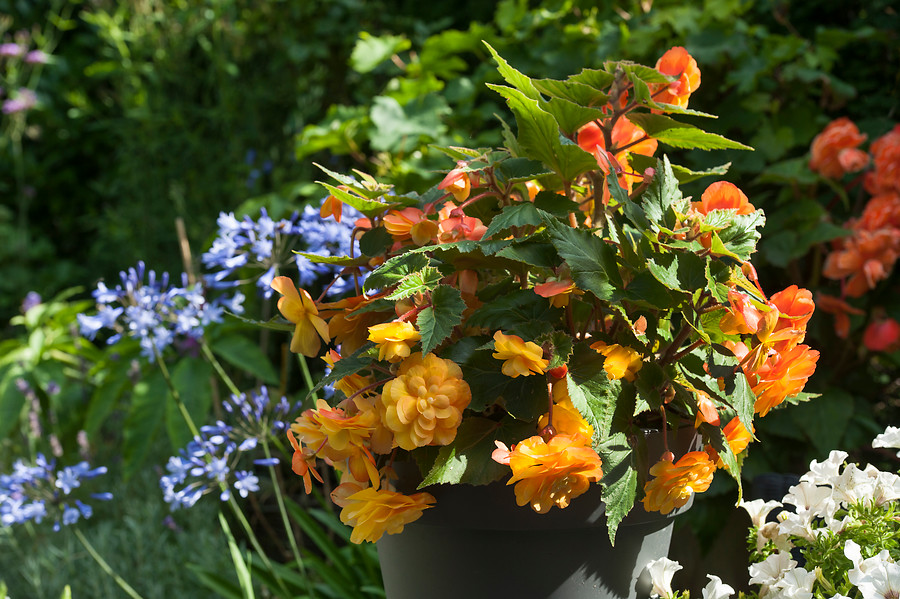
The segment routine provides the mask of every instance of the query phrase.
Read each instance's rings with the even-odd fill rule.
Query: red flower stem
[[[353,393],[349,396],[341,403],[348,402],[357,396],[363,393],[379,386],[394,379],[395,377],[390,378],[381,380],[366,386],[360,389]]]
[[[705,343],[705,340],[699,339],[684,349],[680,351],[670,358],[672,363],[676,362],[680,359]]]

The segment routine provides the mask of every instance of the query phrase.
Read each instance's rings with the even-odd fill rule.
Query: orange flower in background
[[[897,351],[900,347],[900,324],[895,319],[887,317],[876,317],[866,328],[863,337],[863,343],[869,351],[890,352]]]
[[[519,376],[528,376],[534,374],[543,374],[549,365],[549,361],[543,358],[543,349],[534,342],[526,342],[516,335],[506,335],[498,330],[494,335],[495,352],[491,356],[497,359],[504,360],[502,371],[505,375],[515,378]]]
[[[666,514],[685,505],[693,494],[706,491],[711,483],[716,466],[705,451],[694,451],[684,455],[677,463],[664,459],[652,466],[649,472],[654,477],[645,484],[644,490],[645,496],[642,501],[646,511],[656,511]]]
[[[450,171],[436,188],[440,190],[446,190],[453,195],[457,202],[462,202],[466,200],[470,194],[471,184],[468,173],[459,166],[457,168]],[[466,163],[460,163],[463,167]]]
[[[637,372],[642,368],[643,364],[641,355],[633,349],[616,344],[608,345],[604,341],[599,341],[589,346],[599,353],[605,356],[603,367],[607,374],[608,380],[615,380],[623,378],[629,381],[633,381]]]
[[[471,401],[471,391],[468,384],[462,379],[462,372],[459,366],[450,360],[440,358],[430,353],[424,357],[419,352],[412,355],[401,363],[397,377],[385,384],[381,395],[382,421],[394,434],[397,445],[403,449],[410,450],[427,445],[447,445],[455,438],[457,429],[462,420],[462,413]]]
[[[544,283],[535,286],[534,290],[538,295],[549,299],[552,306],[557,307],[564,307],[568,305],[572,293],[580,295],[582,293],[571,279],[566,278],[558,280],[549,280]]]
[[[866,174],[864,185],[865,189],[872,195],[877,195],[884,192],[900,192],[900,125],[896,125],[893,129],[872,143],[870,150],[873,157],[874,169]]]
[[[856,147],[865,141],[866,137],[848,117],[841,117],[828,124],[823,131],[814,138],[811,147],[811,158],[809,164],[809,168],[825,177],[836,179],[841,178],[844,174],[864,168],[868,163],[868,155]]]
[[[272,288],[283,296],[277,301],[277,308],[285,318],[296,325],[290,347],[291,351],[309,357],[315,357],[318,353],[321,346],[321,340],[330,341],[328,325],[320,316],[315,304],[307,291],[295,287],[291,279],[285,276],[277,276],[271,283]]]
[[[885,192],[871,198],[867,203],[859,219],[855,222],[851,221],[846,225],[855,230],[863,229],[872,231],[883,228],[900,228],[900,195],[895,192]]]
[[[816,299],[817,306],[823,311],[834,315],[834,326],[836,335],[841,338],[846,339],[849,333],[850,323],[849,314],[860,315],[866,314],[863,310],[853,307],[843,300],[836,297],[823,294],[817,294]]]
[[[430,493],[419,493],[408,495],[385,489],[377,490],[371,487],[360,490],[357,486],[345,483],[337,487],[331,494],[332,501],[342,508],[340,518],[343,523],[352,527],[351,542],[358,544],[364,541],[376,542],[385,534],[396,534],[402,532],[405,525],[420,518],[424,510],[433,506],[435,499]]]
[[[827,256],[823,269],[823,275],[832,279],[845,279],[843,288],[844,294],[850,297],[860,297],[889,275],[892,268],[900,253],[900,229],[883,228],[875,231],[857,230],[853,236],[841,240],[835,250]]]
[[[572,499],[581,495],[588,490],[590,484],[599,481],[603,474],[599,455],[590,447],[585,445],[583,437],[557,434],[546,443],[541,436],[533,436],[518,443],[510,451],[497,441],[498,449],[492,456],[501,463],[508,463],[512,471],[512,476],[506,485],[515,484],[516,503],[520,506],[530,504],[535,513],[547,513],[554,504],[560,508],[566,508]]]
[[[708,186],[701,196],[701,200],[697,202],[692,202],[691,206],[696,212],[705,215],[714,210],[735,210],[738,215],[751,214],[757,210],[749,201],[746,195],[735,185],[726,181],[719,181]]]
[[[368,339],[376,344],[379,349],[379,360],[387,360],[391,362],[397,362],[409,356],[411,352],[411,345],[422,338],[411,322],[394,322],[378,324],[370,326]]]
[[[695,59],[683,47],[677,46],[667,51],[657,62],[655,67],[659,72],[677,79],[663,88],[661,92],[654,93],[653,98],[655,102],[675,105],[683,108],[687,107],[690,95],[699,88],[701,80],[701,74]]]
[[[418,246],[426,245],[433,240],[438,231],[438,226],[436,222],[429,219],[422,210],[414,207],[408,207],[401,210],[391,210],[383,218],[385,228],[392,236],[394,240],[400,242],[410,239]]]

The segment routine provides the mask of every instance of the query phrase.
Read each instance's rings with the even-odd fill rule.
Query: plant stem
[[[112,568],[97,551],[78,528],[74,528],[75,535],[91,556],[96,561],[103,571],[113,579],[116,583],[127,595],[133,599],[142,599],[144,598],[117,573]]]
[[[201,349],[204,355],[213,367],[218,375],[228,388],[233,395],[240,395],[240,391],[231,378],[225,371],[213,353],[205,339],[201,340]]]
[[[198,437],[200,433],[198,428],[189,413],[176,387],[175,387],[167,367],[158,349],[154,346],[154,356],[172,397],[176,404],[192,435]]]

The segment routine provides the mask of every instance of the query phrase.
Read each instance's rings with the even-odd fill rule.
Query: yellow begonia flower
[[[552,425],[557,433],[581,438],[585,446],[590,446],[594,432],[592,427],[574,406],[568,394],[566,380],[562,379],[553,383],[552,396],[554,403],[552,415]],[[539,420],[537,429],[542,430],[550,423],[549,414],[545,414]]]
[[[532,374],[543,374],[549,366],[549,361],[543,358],[543,349],[534,342],[525,342],[519,337],[515,335],[505,335],[500,330],[494,334],[495,352],[491,355],[495,358],[505,361],[502,367],[502,373],[513,378],[520,376],[528,376]]]
[[[419,351],[401,363],[397,377],[385,384],[381,395],[382,421],[393,433],[397,445],[403,449],[410,450],[427,445],[446,445],[453,441],[462,419],[462,413],[472,400],[470,386],[462,379],[462,372],[459,366],[450,360],[440,358],[430,353],[423,357]]]
[[[391,362],[397,362],[409,356],[411,352],[411,345],[422,338],[410,322],[392,322],[373,325],[368,328],[369,334],[367,338],[379,347],[379,360],[387,360]]]
[[[533,510],[542,514],[548,512],[553,505],[563,508],[567,507],[572,499],[579,496],[588,490],[590,484],[599,481],[603,475],[600,456],[590,446],[584,446],[584,437],[557,434],[546,443],[541,436],[533,436],[515,445],[508,455],[508,462],[513,474],[507,484],[517,483],[514,490],[518,506],[530,504]]]
[[[711,483],[716,466],[707,453],[702,451],[694,451],[686,454],[676,463],[665,459],[658,461],[649,471],[654,478],[646,483],[644,488],[645,496],[642,501],[646,511],[658,511],[666,515],[676,508],[684,506],[693,494],[706,491]]]
[[[423,510],[432,507],[436,500],[430,493],[417,493],[413,495],[406,495],[385,489],[379,490],[370,487],[358,491],[358,486],[341,484],[332,494],[332,501],[342,508],[340,518],[342,522],[352,527],[351,542],[358,544],[364,541],[376,542],[385,534],[396,534],[402,532],[405,525],[421,517]]]
[[[271,283],[271,287],[283,296],[277,301],[277,308],[285,318],[296,325],[290,347],[291,351],[309,357],[315,357],[318,353],[321,346],[320,338],[328,342],[330,338],[327,323],[318,314],[318,310],[309,293],[302,289],[297,289],[290,278],[285,276],[277,276]]]
[[[614,380],[624,378],[628,381],[633,381],[637,372],[640,370],[643,365],[642,359],[640,354],[634,350],[617,344],[608,345],[601,341],[598,341],[590,346],[592,349],[605,356],[603,367],[607,374],[608,380]]]

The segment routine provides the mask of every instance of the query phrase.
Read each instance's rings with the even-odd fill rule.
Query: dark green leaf
[[[704,131],[694,126],[676,121],[667,116],[648,113],[629,113],[626,118],[638,126],[650,136],[660,142],[676,148],[709,150],[718,149],[734,149],[753,150],[753,148],[726,138],[722,136]]]
[[[393,238],[389,232],[383,227],[377,227],[368,231],[362,235],[359,241],[359,248],[361,253],[365,256],[370,257],[384,255],[393,243]]]
[[[396,288],[391,294],[387,296],[387,299],[394,301],[400,300],[418,294],[423,294],[433,289],[439,285],[444,276],[437,268],[428,266],[418,271],[409,274],[400,281]]]
[[[555,218],[548,215],[547,226],[552,242],[558,253],[568,264],[573,278],[578,288],[592,293],[601,300],[610,299],[617,288],[623,286],[616,262],[616,249],[589,230],[572,228],[561,223]]]
[[[509,184],[513,184],[533,180],[552,173],[552,171],[548,170],[542,162],[525,158],[510,158],[497,164],[495,173],[499,175],[500,180]]]
[[[632,464],[632,450],[624,433],[620,432],[609,437],[602,442],[598,450],[603,466],[604,475],[601,481],[603,492],[603,500],[606,507],[607,523],[610,542],[614,546],[618,526],[633,507],[637,494],[637,487],[638,475]]]
[[[177,390],[188,413],[195,424],[199,426],[206,422],[212,403],[212,380],[214,372],[210,364],[198,358],[185,357],[179,361],[172,371],[172,383]],[[192,439],[193,435],[175,401],[171,399],[167,404],[165,416],[167,431],[174,450],[184,447]]]
[[[125,479],[129,479],[142,465],[162,428],[168,403],[174,401],[171,397],[167,386],[161,372],[157,370],[134,385],[132,392],[131,405],[122,428],[123,432],[122,453]]]
[[[571,78],[567,81],[562,81],[550,79],[536,79],[531,81],[539,91],[549,96],[567,100],[581,106],[588,107],[602,107],[608,102],[609,96],[597,88],[574,80]]]
[[[541,225],[543,221],[537,208],[530,202],[523,202],[504,207],[500,213],[493,218],[487,230],[484,234],[483,239],[488,239],[512,227],[520,227],[528,225],[533,226]]]
[[[502,361],[493,357],[491,350],[479,350],[473,352],[469,361],[461,365],[464,379],[469,385],[472,393],[472,401],[469,408],[475,411],[481,411],[497,402],[513,417],[523,421],[534,421],[547,410],[547,390],[545,376],[521,376],[513,378],[502,373]]]
[[[500,426],[498,422],[485,418],[470,417],[465,419],[458,429],[456,437],[450,445],[441,448],[432,467],[418,489],[435,484],[454,484],[461,483],[477,485],[484,485],[499,479],[509,473],[509,468],[496,462],[490,457],[496,447],[494,441],[498,439],[497,433]]]
[[[500,56],[487,42],[483,42],[498,65],[498,70],[502,77],[511,85],[527,97],[533,100],[540,100],[540,94],[530,78],[509,65],[507,61]]]
[[[412,273],[419,271],[431,265],[431,259],[421,253],[415,252],[407,252],[390,259],[369,275],[364,284],[365,291],[389,287],[400,282],[404,278]]]
[[[258,345],[245,336],[235,334],[220,337],[210,341],[210,348],[215,354],[229,363],[241,369],[264,382],[270,384],[278,384],[280,378],[271,361],[263,352]]]
[[[553,323],[558,321],[562,310],[550,307],[549,303],[530,289],[524,290],[518,289],[482,305],[471,314],[466,322],[468,326],[488,329],[492,331],[500,330],[507,334],[517,334],[527,341],[553,330]]]

